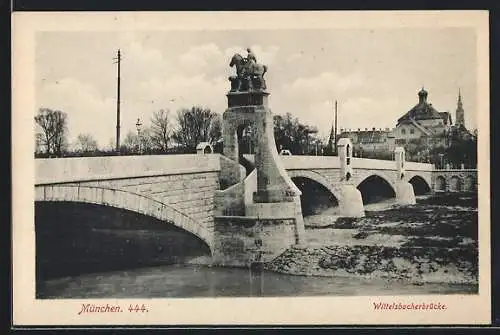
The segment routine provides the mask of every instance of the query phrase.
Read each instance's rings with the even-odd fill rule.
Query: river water
[[[477,294],[477,285],[441,283],[429,283],[417,285],[402,281],[371,280],[349,277],[320,277],[287,275],[273,272],[253,273],[246,269],[209,267],[201,265],[203,257],[197,259],[187,264],[170,265],[138,268],[118,271],[83,274],[44,280],[37,283],[37,297],[53,299],[62,298],[144,298],[153,297],[157,298],[222,297],[298,296],[316,296],[320,295],[343,296],[402,295],[421,294]],[[320,215],[306,219],[306,224],[321,224],[320,220],[335,220],[335,210],[329,209]],[[377,211],[390,206],[390,202],[371,205],[370,210]]]
[[[400,282],[390,282],[379,280],[367,280],[339,277],[312,277],[287,275],[270,272],[259,274],[252,273],[248,270],[232,268],[212,268],[194,265],[176,265],[95,274],[91,274],[50,280],[43,283],[40,292],[43,298],[154,298],[221,297],[252,297],[275,296],[312,296],[327,295],[338,296],[408,295],[415,294],[443,294],[464,293],[464,285],[440,284],[427,284],[423,287]],[[469,291],[473,293],[472,285]],[[469,290],[466,286],[465,293]]]

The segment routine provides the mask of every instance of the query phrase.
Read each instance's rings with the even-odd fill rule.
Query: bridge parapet
[[[214,172],[220,170],[220,157],[218,154],[210,155],[167,155],[133,156],[83,157],[51,159],[35,159],[35,185],[50,184],[57,184],[77,182],[145,177],[206,172]]]
[[[290,170],[304,170],[327,169],[340,169],[340,162],[338,157],[334,156],[280,156],[283,162],[285,169]]]
[[[434,167],[433,164],[427,163],[410,162],[406,161],[405,164],[407,172],[408,171],[422,171],[429,172],[434,171]]]

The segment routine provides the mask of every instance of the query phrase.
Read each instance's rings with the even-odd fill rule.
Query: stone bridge
[[[433,173],[433,188],[435,192],[477,192],[477,169],[446,169],[444,170],[435,170]]]
[[[338,157],[326,156],[282,156],[283,164],[291,178],[306,178],[316,182],[329,189],[332,194],[338,199],[342,196],[338,191],[340,187],[339,180],[341,180],[341,169]],[[397,182],[401,180],[394,161],[358,158],[352,158],[351,164],[353,172],[351,181],[354,186],[359,187],[362,182],[376,178],[390,185],[395,191]],[[433,172],[433,166],[430,164],[409,162],[405,162],[405,173],[403,180],[411,183],[415,187],[422,189],[428,189],[426,193],[430,192],[434,189]],[[247,160],[253,162],[253,155],[244,155]]]
[[[123,156],[51,159],[36,159],[35,201],[67,202],[88,203],[128,210],[150,216],[168,224],[172,224],[187,231],[201,239],[211,248],[213,243],[214,219],[217,215],[214,195],[221,187],[226,177],[221,172],[223,166],[235,163],[224,156],[218,154],[198,155]],[[476,188],[476,170],[434,170],[430,164],[405,162],[405,173],[403,180],[410,182],[415,190],[419,188],[429,191],[464,191]],[[316,156],[280,156],[284,167],[292,179],[305,178],[323,186],[331,192],[340,201],[343,193],[339,191],[340,185],[341,171],[338,157]],[[395,161],[352,158],[352,183],[359,188],[365,182],[372,179],[385,183],[395,190],[399,177]],[[244,155],[248,161],[252,161],[254,156]],[[371,187],[376,191],[379,184],[373,183]],[[241,165],[240,170],[245,171]]]
[[[219,187],[220,155],[172,155],[168,156],[129,156],[50,159],[35,159],[36,169],[35,201],[59,201],[95,204],[128,210],[150,216],[183,229],[197,236],[211,247],[213,227],[214,193]]]

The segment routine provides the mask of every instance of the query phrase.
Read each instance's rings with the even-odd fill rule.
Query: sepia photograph
[[[95,314],[107,323],[138,315],[161,313],[154,303],[221,301],[227,309],[244,310],[245,301],[263,306],[294,305],[285,320],[289,321],[301,306],[289,299],[334,299],[337,312],[351,298],[350,317],[319,315],[327,323],[363,322],[355,307],[391,321],[411,320],[462,321],[445,313],[468,314],[463,299],[489,304],[489,203],[479,186],[489,190],[488,72],[487,12],[435,13],[443,16],[440,24],[425,13],[226,13],[210,18],[200,13],[158,13],[129,15],[51,14],[75,25],[62,26],[50,21],[50,14],[25,13],[14,18],[14,75],[20,64],[29,64],[14,82],[14,111],[19,115],[17,133],[22,135],[22,158],[30,167],[13,179],[26,190],[22,201],[33,209],[24,213],[22,227],[14,229],[14,274],[31,285],[36,306],[69,306],[72,321],[87,323]],[[489,306],[482,306],[470,319],[489,320]],[[22,245],[30,245],[29,262],[20,264]],[[474,24],[459,24],[468,14]],[[24,95],[21,83],[30,87]]]

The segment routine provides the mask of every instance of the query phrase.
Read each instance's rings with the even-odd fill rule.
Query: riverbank
[[[449,283],[478,285],[478,240],[477,197],[469,196],[438,195],[419,199],[417,205],[401,207],[388,206],[385,210],[366,211],[365,218],[338,218],[327,215],[306,220],[306,243],[302,246],[293,246],[264,267],[268,270],[295,275],[349,277],[410,282],[417,285],[427,283]]]

